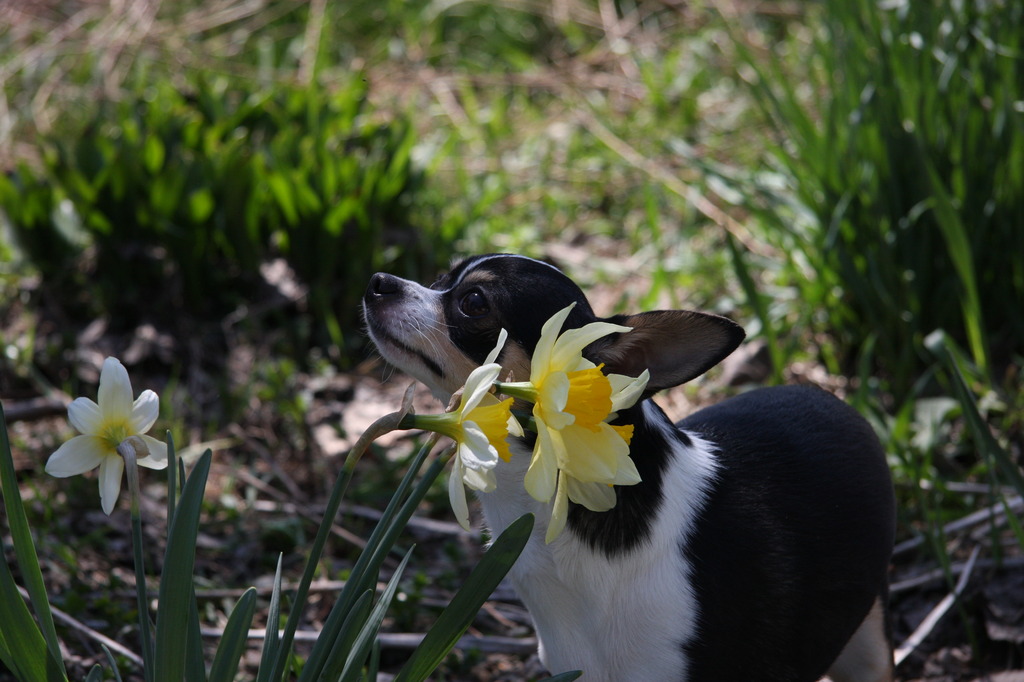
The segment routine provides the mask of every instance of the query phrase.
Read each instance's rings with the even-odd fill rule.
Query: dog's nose
[[[371,277],[367,291],[367,296],[385,296],[397,294],[400,289],[400,279],[394,276],[384,273],[376,273]]]

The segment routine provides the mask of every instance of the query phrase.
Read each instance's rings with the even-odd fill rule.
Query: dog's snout
[[[376,273],[371,277],[367,291],[367,296],[375,296],[380,297],[393,295],[399,293],[401,287],[399,278],[385,273]]]

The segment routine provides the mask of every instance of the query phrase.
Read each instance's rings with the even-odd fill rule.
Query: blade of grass
[[[39,624],[38,631],[44,639],[48,654],[41,659],[55,664],[62,677],[66,674],[45,586],[42,576],[34,543],[17,483],[4,412],[0,405],[0,480],[9,527],[14,546],[16,559]],[[20,649],[10,648],[14,655],[19,655]],[[19,594],[17,601],[25,604]]]
[[[179,682],[185,678],[186,659],[182,648],[187,644],[188,631],[192,624],[189,611],[192,607],[194,559],[199,520],[203,496],[213,453],[208,449],[199,459],[185,483],[169,532],[159,594],[154,662],[156,682]]]
[[[946,244],[950,258],[954,265],[962,287],[961,304],[964,325],[974,361],[984,373],[988,374],[988,354],[985,341],[983,314],[979,296],[973,256],[967,229],[933,165],[927,161],[926,155],[921,153],[923,164],[926,169],[932,193],[932,209]]]
[[[783,383],[783,370],[785,363],[783,352],[778,342],[778,338],[764,302],[764,298],[758,290],[745,259],[731,233],[725,232],[726,242],[733,260],[735,271],[751,307],[760,320],[763,333],[770,353],[772,377],[773,383],[779,384]]]
[[[966,422],[980,449],[987,460],[994,463],[1007,479],[1020,493],[1024,496],[1024,475],[1011,457],[998,443],[978,410],[975,399],[965,381],[954,351],[955,344],[943,330],[936,330],[925,339],[925,347],[936,356],[946,370],[951,381],[955,396],[959,402]]]
[[[526,514],[510,524],[490,547],[446,608],[427,632],[423,640],[397,676],[394,682],[404,682],[424,680],[439,666],[470,625],[481,607],[504,577],[520,555],[528,540],[534,524],[533,514]]]
[[[112,652],[106,644],[100,643],[106,657],[107,661],[110,665],[114,678],[115,682],[122,682],[122,678],[117,666],[117,662]]]
[[[279,623],[280,619],[281,585],[281,577],[283,554],[279,554],[268,611],[263,648],[259,670],[256,680],[260,682],[268,682],[273,668],[272,662],[277,658],[280,645]]]

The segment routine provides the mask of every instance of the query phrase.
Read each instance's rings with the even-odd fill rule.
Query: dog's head
[[[369,334],[385,359],[426,384],[438,397],[447,397],[463,386],[471,370],[480,365],[496,344],[502,328],[508,331],[508,339],[497,361],[518,381],[529,378],[530,358],[546,321],[557,312],[575,302],[562,330],[580,327],[598,320],[581,289],[555,266],[518,255],[492,254],[465,259],[429,287],[380,272],[371,277],[364,299],[364,312]],[[645,369],[650,370],[649,392],[683,383],[705,372],[732,352],[744,338],[743,329],[727,318],[690,311],[655,311],[602,319],[633,328],[632,332],[601,338],[583,352],[592,362],[605,364],[605,372],[637,376]]]

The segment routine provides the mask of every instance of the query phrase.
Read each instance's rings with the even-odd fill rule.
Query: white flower
[[[44,470],[55,477],[65,477],[82,474],[99,466],[99,487],[103,511],[109,515],[113,509],[119,495],[125,461],[116,449],[127,439],[134,436],[140,438],[149,453],[137,453],[137,464],[154,469],[164,469],[167,465],[167,447],[165,443],[143,434],[153,427],[159,412],[159,398],[155,392],[146,389],[133,403],[131,383],[127,372],[118,359],[108,356],[102,367],[97,403],[85,397],[76,398],[68,407],[68,418],[71,424],[80,434],[62,445],[48,460]]]
[[[415,415],[412,422],[416,427],[440,433],[456,441],[457,447],[449,480],[449,496],[456,518],[464,528],[469,529],[469,513],[465,487],[482,492],[492,492],[496,486],[495,468],[500,459],[507,461],[512,457],[507,439],[508,435],[523,436],[522,428],[511,413],[512,398],[500,402],[490,391],[501,370],[500,366],[494,362],[507,336],[507,332],[502,330],[496,347],[488,356],[484,364],[471,372],[462,391],[458,407],[454,411],[438,415]]]

